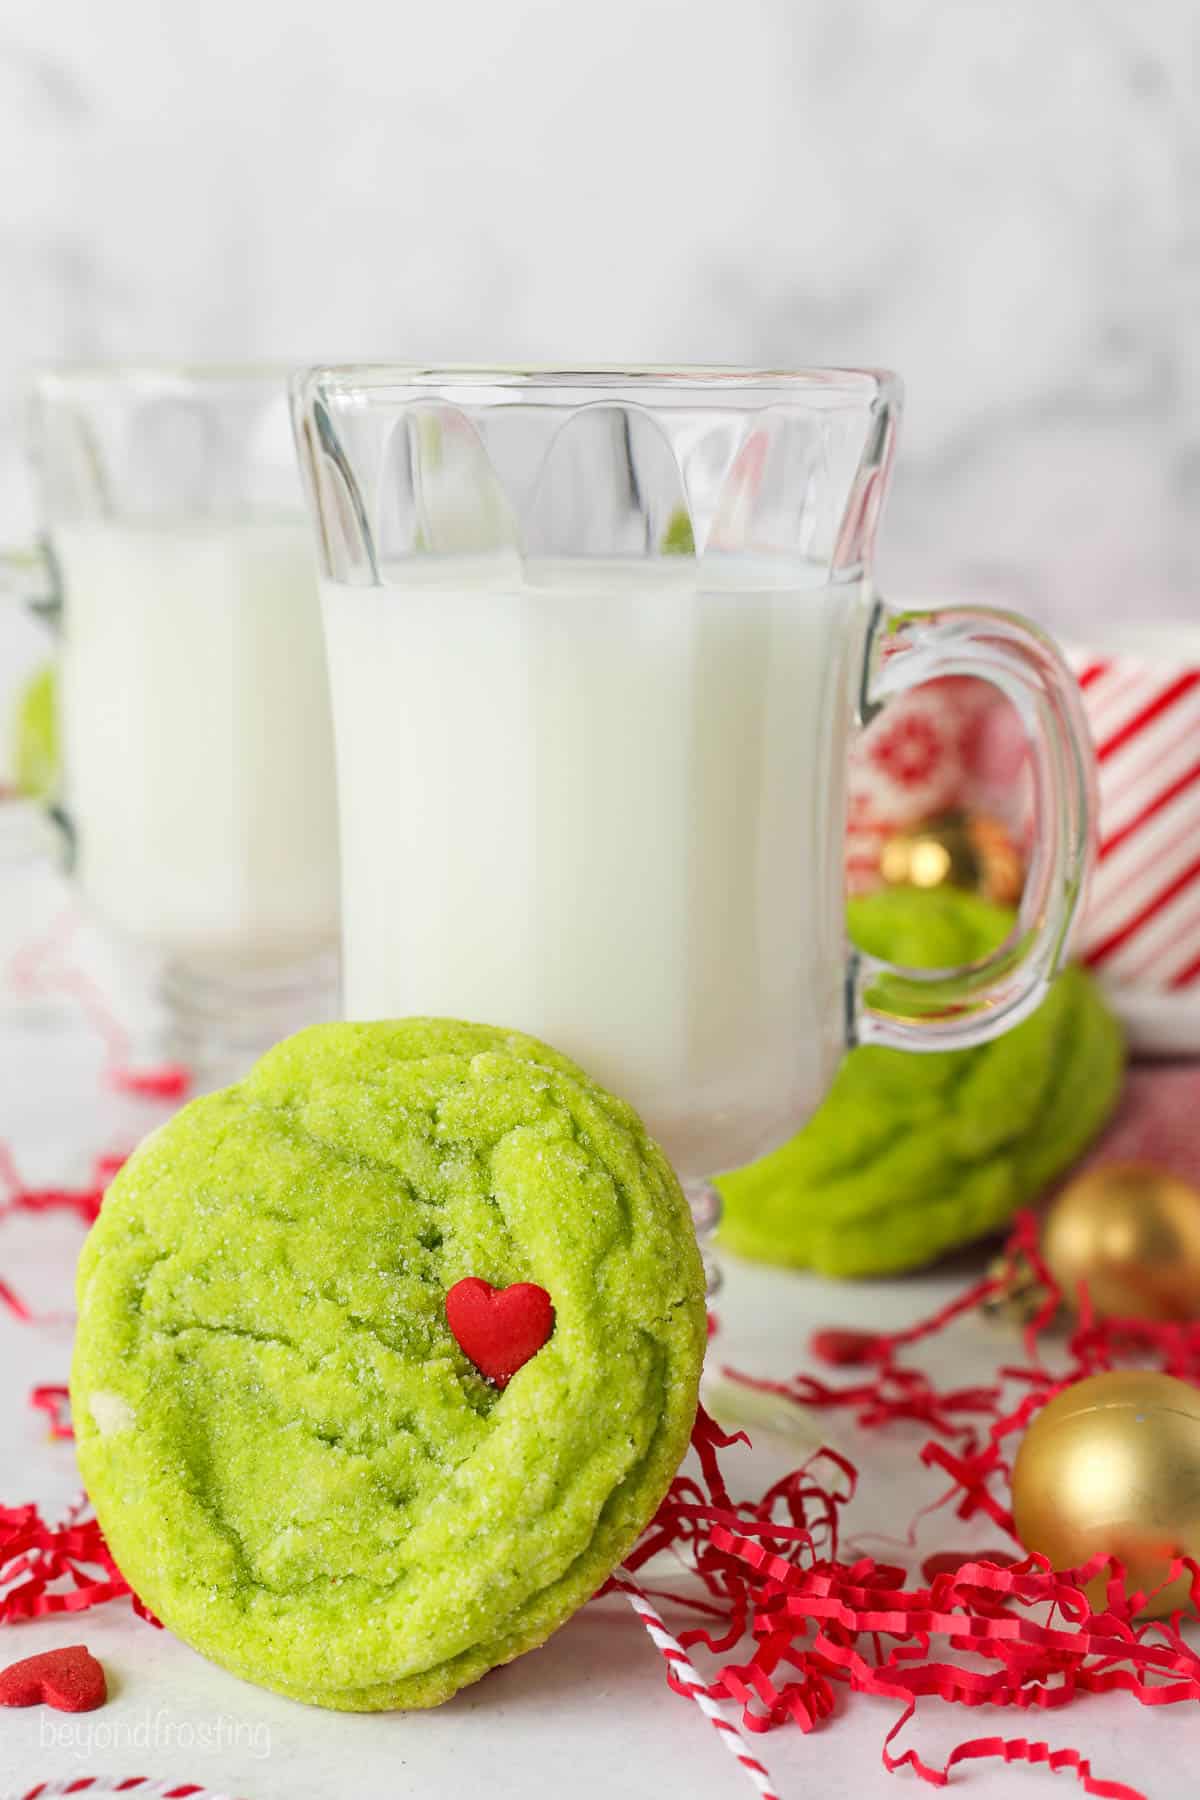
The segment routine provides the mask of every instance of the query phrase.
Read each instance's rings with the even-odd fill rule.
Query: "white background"
[[[1195,612],[1200,582],[1200,112],[1195,103],[1198,13],[1187,0],[596,0],[0,0],[0,541],[29,524],[30,502],[19,450],[22,387],[30,360],[61,357],[182,356],[871,361],[899,368],[911,397],[881,567],[894,591],[1007,601],[1075,634],[1098,612]]]

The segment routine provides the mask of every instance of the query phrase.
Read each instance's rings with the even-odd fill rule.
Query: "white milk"
[[[397,573],[385,588],[324,587],[324,611],[336,724],[343,859],[345,1012],[356,1019],[427,1012],[525,1029],[565,1051],[639,1107],[683,1174],[707,1174],[745,1160],[786,1136],[819,1103],[843,1040],[842,830],[845,751],[865,619],[860,589],[805,584],[766,586],[764,568],[733,564],[699,590],[692,562],[648,576],[643,565],[604,563],[597,573],[466,558],[438,558],[430,576]]]
[[[67,797],[78,841],[78,878],[87,897],[111,924],[179,958],[261,965],[305,956],[335,939],[337,928],[336,808],[329,710],[316,583],[308,534],[298,525],[234,522],[130,525],[99,521],[57,528],[52,536],[65,592],[61,682]]]

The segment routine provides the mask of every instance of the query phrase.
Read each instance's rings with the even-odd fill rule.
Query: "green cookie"
[[[53,665],[46,665],[29,679],[18,695],[12,730],[12,753],[14,781],[18,793],[28,798],[49,802],[58,787],[60,762],[55,671]]]
[[[820,1110],[794,1138],[764,1158],[719,1180],[725,1206],[721,1243],[745,1256],[845,1277],[897,1273],[929,1263],[952,1249],[1000,1229],[1081,1154],[1106,1121],[1120,1093],[1125,1058],[1121,1033],[1095,982],[1079,967],[1069,967],[1053,983],[1040,1007],[1012,1031],[975,1049],[917,1054],[868,1045],[848,1053]],[[871,953],[911,967],[935,967],[975,961],[1004,941],[1013,916],[968,893],[896,889],[879,892],[850,904],[850,936]]]
[[[303,1701],[352,1711],[432,1705],[543,1640],[598,1588],[655,1511],[689,1442],[705,1338],[704,1280],[686,1205],[672,1171],[632,1110],[538,1041],[484,1026],[420,1019],[313,1027],[275,1048],[241,1084],[194,1102],[145,1142],[115,1180],[80,1260],[72,1403],[83,1477],[118,1566],[145,1603],[177,1634],[236,1674]],[[446,1292],[465,1277],[544,1286],[556,1311],[552,1336],[501,1392],[478,1373],[447,1328]]]

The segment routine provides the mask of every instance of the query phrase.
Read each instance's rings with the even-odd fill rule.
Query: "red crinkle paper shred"
[[[846,1550],[843,1518],[858,1481],[854,1465],[827,1448],[753,1500],[733,1500],[722,1454],[738,1443],[701,1411],[692,1441],[700,1473],[681,1473],[625,1566],[634,1573],[667,1550],[699,1580],[694,1595],[645,1589],[666,1609],[692,1616],[677,1639],[703,1670],[710,1699],[736,1703],[745,1729],[758,1734],[789,1725],[811,1732],[859,1692],[893,1700],[900,1710],[881,1750],[888,1771],[908,1770],[939,1787],[960,1764],[987,1759],[1073,1772],[1085,1793],[1114,1800],[1145,1800],[1135,1787],[1098,1776],[1080,1751],[1018,1734],[966,1738],[939,1766],[897,1743],[922,1700],[1056,1713],[1083,1695],[1122,1692],[1151,1707],[1200,1699],[1200,1657],[1180,1635],[1181,1614],[1147,1624],[1135,1621],[1143,1596],[1125,1594],[1120,1563],[1099,1556],[1077,1571],[1053,1573],[1044,1558],[1024,1554],[1012,1531],[1010,1476],[1016,1442],[1035,1412],[1068,1383],[1130,1361],[1200,1382],[1200,1326],[1094,1320],[1086,1303],[1065,1348],[1066,1372],[1052,1376],[1040,1363],[1039,1342],[1058,1312],[1061,1296],[1038,1254],[1036,1221],[1024,1214],[1008,1242],[1006,1269],[972,1285],[950,1305],[902,1333],[817,1333],[813,1356],[850,1376],[836,1383],[808,1374],[777,1382],[725,1371],[732,1379],[810,1408],[844,1409],[866,1430],[917,1420],[930,1431],[919,1458],[941,1481],[925,1514],[947,1507],[1009,1541],[1009,1547],[927,1556],[914,1571]],[[1025,1334],[1026,1366],[1001,1369],[988,1387],[940,1388],[899,1355],[1003,1292],[1021,1267],[1033,1274],[1045,1296]],[[1192,1578],[1192,1613],[1200,1596],[1200,1572],[1189,1558],[1179,1558],[1168,1579],[1187,1569]],[[1095,1610],[1085,1589],[1107,1571],[1106,1603]]]
[[[75,1436],[69,1416],[69,1389],[63,1384],[42,1384],[32,1390],[29,1397],[31,1406],[45,1413],[49,1424],[49,1435],[52,1440],[71,1440]]]
[[[41,937],[26,945],[10,960],[5,975],[10,986],[18,993],[59,992],[70,994],[103,1048],[105,1080],[112,1088],[131,1095],[173,1102],[184,1099],[191,1085],[191,1071],[182,1063],[171,1061],[140,1067],[133,1059],[133,1040],[99,985],[84,970],[70,961],[68,951],[83,916],[72,906],[57,917]]]
[[[73,1214],[85,1225],[90,1225],[98,1215],[106,1188],[125,1160],[123,1156],[101,1155],[94,1160],[89,1181],[80,1188],[31,1188],[26,1185],[7,1146],[0,1144],[0,1222],[14,1213],[47,1214],[55,1211]],[[38,1323],[38,1316],[13,1286],[0,1275],[0,1305],[22,1323]]]
[[[55,1614],[80,1612],[99,1604],[131,1593],[114,1565],[95,1518],[79,1519],[75,1507],[59,1525],[49,1525],[34,1504],[11,1507],[0,1506],[0,1623],[14,1623]]]

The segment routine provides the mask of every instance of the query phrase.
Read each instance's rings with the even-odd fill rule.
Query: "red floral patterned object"
[[[1097,763],[1097,854],[1084,911],[1077,920],[1072,949],[1101,979],[1135,1054],[1200,1057],[1200,657],[1174,629],[1151,622],[1123,627],[1117,650],[1071,649],[1066,655],[1078,678]],[[848,892],[863,893],[880,884],[880,856],[889,839],[951,811],[996,820],[1025,856],[1034,832],[1032,782],[1025,736],[1015,709],[983,682],[961,678],[927,684],[894,700],[860,738],[850,771],[846,864]]]
[[[1011,706],[991,684],[971,678],[948,678],[926,684],[892,702],[860,737],[850,768],[847,850],[847,876],[850,893],[865,892],[878,885],[880,853],[891,834],[951,810],[963,809],[997,816],[1014,831],[1026,822],[1022,796],[1025,741]]]

